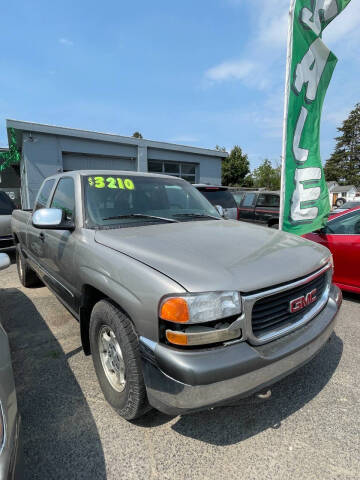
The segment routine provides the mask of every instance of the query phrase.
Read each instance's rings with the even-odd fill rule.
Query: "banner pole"
[[[285,83],[284,102],[283,131],[281,165],[281,183],[280,200],[279,223],[279,230],[283,229],[284,210],[285,202],[285,180],[286,158],[287,132],[288,109],[289,105],[290,89],[290,79],[292,58],[293,38],[294,13],[296,0],[291,0],[290,3],[288,22],[287,54]]]

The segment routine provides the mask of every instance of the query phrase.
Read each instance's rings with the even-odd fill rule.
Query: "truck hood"
[[[325,247],[300,237],[272,229],[238,221],[215,220],[217,221],[199,221],[103,230],[96,231],[95,238],[96,242],[133,258],[155,269],[169,277],[191,292],[230,290],[249,292],[289,281],[309,274],[324,264],[330,253]]]

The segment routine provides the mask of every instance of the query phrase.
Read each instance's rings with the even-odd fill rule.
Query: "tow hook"
[[[267,400],[271,397],[272,393],[271,389],[269,389],[260,392],[256,394],[256,397],[262,400]]]

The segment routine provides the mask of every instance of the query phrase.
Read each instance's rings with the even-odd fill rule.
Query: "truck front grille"
[[[252,329],[254,336],[259,338],[276,331],[287,329],[298,322],[321,301],[323,295],[328,283],[328,273],[324,272],[309,282],[281,292],[261,298],[254,303],[252,311]],[[290,302],[296,299],[304,297],[316,288],[316,300],[300,309],[298,312],[290,313]]]

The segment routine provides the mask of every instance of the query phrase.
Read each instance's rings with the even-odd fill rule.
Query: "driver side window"
[[[341,235],[360,235],[360,212],[357,211],[347,215],[343,215],[329,222],[326,227],[326,234]]]

